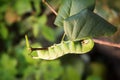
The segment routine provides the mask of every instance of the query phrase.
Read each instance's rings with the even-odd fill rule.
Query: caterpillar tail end
[[[32,50],[30,46],[29,39],[28,41],[28,36],[26,35],[25,34],[26,46],[28,50],[28,52],[29,50],[31,54]]]

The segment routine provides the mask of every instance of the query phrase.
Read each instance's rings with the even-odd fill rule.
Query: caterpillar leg
[[[37,50],[37,56],[32,56],[33,59],[40,59],[40,55],[41,56],[39,52]]]
[[[34,57],[34,56],[31,57],[34,59],[40,59],[40,57],[38,56]]]

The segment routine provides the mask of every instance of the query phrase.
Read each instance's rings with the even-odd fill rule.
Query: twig
[[[46,2],[46,0],[42,0],[43,3],[46,4],[55,15],[58,15],[56,11],[53,9],[51,5]]]
[[[106,41],[96,39],[92,39],[95,40],[93,41],[99,44],[108,46],[120,48],[120,44],[118,44]]]
[[[32,48],[31,46],[31,49],[30,47],[31,51],[40,50],[48,50],[48,48]]]
[[[103,45],[114,47],[120,48],[120,44],[118,44],[106,41],[95,39],[93,39],[95,43],[97,43]],[[48,6],[53,13],[57,16],[59,14],[45,1],[47,0],[42,0],[43,2],[44,3]]]

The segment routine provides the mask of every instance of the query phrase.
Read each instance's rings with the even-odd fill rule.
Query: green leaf
[[[64,23],[64,27],[65,33],[68,37],[69,39],[74,40],[79,40],[86,37],[94,37],[105,36],[109,36],[113,34],[115,32],[116,32],[117,29],[111,24],[109,23],[105,20],[96,14],[91,11],[87,9],[85,9],[83,10],[77,14],[74,15],[66,19],[65,19]]]
[[[43,16],[38,17],[38,19],[37,19],[39,24],[41,25],[45,25],[47,21],[47,16],[45,15],[41,15]]]
[[[15,74],[16,76],[17,71],[16,67],[17,63],[16,59],[13,59],[11,58],[6,54],[4,52],[0,59],[0,80],[9,80],[7,79],[14,80],[15,78]]]
[[[41,10],[40,6],[41,0],[31,0],[34,2],[34,6],[37,14],[40,14]]]
[[[63,69],[59,60],[47,61],[45,61],[45,60],[41,62],[40,67],[41,71],[41,75],[39,76],[43,77],[43,80],[56,80],[62,75],[63,71]]]
[[[86,80],[105,80],[101,78],[103,77],[92,75],[90,76],[88,76]]]
[[[23,78],[23,80],[28,80],[28,79],[32,80],[33,76],[33,73],[34,75],[36,70],[34,66],[27,66],[29,67],[25,68]]]
[[[30,79],[35,80],[42,80],[40,79],[45,80],[56,80],[62,75],[63,71],[63,69],[59,60],[48,61],[42,60],[41,62],[35,65],[32,65],[26,68],[24,72],[24,73],[23,77],[24,75],[23,80],[30,80],[28,79],[32,80]]]
[[[2,62],[0,64],[1,64],[3,68],[10,70],[14,69],[17,63],[15,59],[10,58],[7,54],[3,54],[0,62]],[[9,62],[9,63],[8,64],[8,62]],[[9,65],[9,66],[8,67],[8,65]]]
[[[36,17],[36,21],[33,25],[33,33],[35,37],[41,36],[40,35],[40,33],[39,33],[41,29],[41,27],[45,26],[47,21],[47,19],[46,15],[43,15],[41,16],[37,18]]]
[[[5,39],[7,39],[8,35],[8,30],[5,25],[4,23],[0,23],[0,38]]]
[[[35,37],[39,36],[39,33],[40,27],[38,23],[34,23],[36,24],[33,24],[33,31],[34,37]]]
[[[55,24],[60,27],[63,27],[63,23],[64,19],[65,19],[77,13],[86,8],[92,11],[93,11],[93,10],[95,6],[95,0],[64,0],[62,6],[61,6],[59,11],[58,14],[58,15],[55,21]]]
[[[52,42],[54,42],[56,37],[55,36],[55,31],[51,28],[47,26],[42,26],[41,29],[42,27],[41,31],[42,35],[48,40]]]
[[[77,70],[73,69],[75,68],[71,66],[67,66],[65,70],[65,75],[66,73],[65,77],[64,75],[62,80],[81,80],[80,77],[79,72],[78,74]]]
[[[32,9],[31,0],[16,0],[14,4],[15,4],[14,7],[17,13],[20,15],[24,14],[24,13],[32,11]]]
[[[104,77],[102,76],[105,76],[106,72],[106,67],[103,63],[97,62],[93,62],[90,64],[91,72],[92,70],[92,75]]]

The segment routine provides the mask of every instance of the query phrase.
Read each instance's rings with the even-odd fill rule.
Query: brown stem
[[[112,43],[113,42],[104,41],[96,39],[92,39],[95,40],[93,41],[99,44],[108,46],[120,48],[120,44]]]
[[[31,46],[30,50],[32,51],[39,50],[48,50],[48,48],[33,48]]]
[[[46,0],[42,0],[43,3],[46,4],[55,15],[58,15],[58,13],[53,9],[51,5],[46,2]]]
[[[100,40],[96,39],[93,39],[95,43],[96,43],[108,46],[120,48],[120,44],[118,44],[110,42]],[[59,14],[45,1],[47,0],[42,0],[43,2],[44,3],[48,6],[53,13],[57,16]]]

